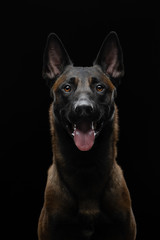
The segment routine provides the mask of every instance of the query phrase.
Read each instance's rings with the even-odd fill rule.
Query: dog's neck
[[[115,161],[117,154],[117,148],[116,146],[118,138],[118,119],[117,108],[115,105],[115,110],[114,117],[111,122],[105,125],[98,137],[95,140],[93,147],[88,151],[84,152],[79,150],[75,145],[73,140],[66,130],[58,123],[60,122],[55,121],[53,111],[53,105],[51,105],[49,113],[50,119],[50,128],[52,137],[52,141],[53,161],[56,164],[57,168],[60,168],[61,173],[65,172],[64,176],[68,176],[72,182],[77,180],[73,178],[82,179],[81,174],[85,178],[86,173],[88,183],[89,181],[89,175],[93,186],[93,180],[98,181],[101,177],[104,181],[109,176]],[[97,176],[99,172],[101,176]]]

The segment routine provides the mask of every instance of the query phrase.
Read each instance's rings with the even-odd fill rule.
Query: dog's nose
[[[87,117],[91,116],[91,115],[93,112],[93,106],[92,102],[86,94],[82,93],[81,94],[75,103],[74,108],[75,112],[78,117]]]
[[[92,104],[79,104],[81,105],[77,105],[75,108],[76,115],[77,113],[78,115],[79,116],[87,116],[91,115],[93,111],[93,107]]]

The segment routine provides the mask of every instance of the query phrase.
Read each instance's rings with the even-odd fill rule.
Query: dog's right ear
[[[56,34],[52,33],[50,34],[49,34],[44,52],[43,61],[43,65],[42,74],[43,78],[48,80],[49,81],[53,84],[56,79],[64,70],[66,66],[71,65],[72,65],[72,63],[61,41]]]

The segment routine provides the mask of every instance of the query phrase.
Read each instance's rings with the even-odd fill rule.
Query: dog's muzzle
[[[82,97],[77,100],[77,101],[73,103],[72,107],[72,111],[68,114],[68,117],[69,121],[67,125],[67,128],[70,134],[73,138],[75,144],[79,150],[84,151],[88,151],[92,148],[93,144],[94,146],[95,138],[99,132],[102,126],[102,125],[98,120],[100,114],[99,113],[94,103],[92,103],[89,99]]]

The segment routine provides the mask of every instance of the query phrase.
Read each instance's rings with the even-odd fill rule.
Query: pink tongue
[[[88,123],[83,122],[78,126],[79,127],[75,129],[74,134],[74,140],[75,144],[78,148],[78,149],[82,151],[86,151],[90,150],[94,143],[95,137],[94,130],[90,127]]]

